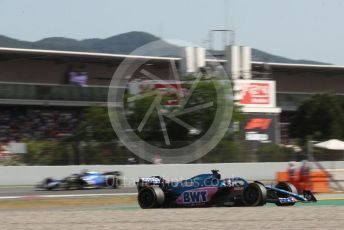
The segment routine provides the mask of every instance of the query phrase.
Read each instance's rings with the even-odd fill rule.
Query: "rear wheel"
[[[65,181],[66,186],[65,184],[66,189],[68,189],[77,190],[82,188],[82,181],[81,181],[79,176],[77,175],[73,175],[68,177],[67,177]]]
[[[279,182],[275,187],[279,189],[283,190],[296,194],[298,194],[298,192],[296,188],[293,184],[286,182]],[[279,203],[279,202],[275,204],[278,206],[291,206],[295,205],[295,202],[291,203]],[[277,191],[277,196],[282,198],[286,198],[290,195],[278,192]]]
[[[266,202],[267,195],[267,191],[265,187],[261,184],[257,183],[251,183],[244,189],[243,196],[243,201],[246,206],[261,206],[265,204]]]
[[[110,188],[114,188],[114,189],[118,188],[121,184],[121,180],[115,176],[113,175],[107,175],[105,179],[106,187]]]
[[[152,208],[156,208],[161,207],[161,206],[164,202],[165,198],[165,195],[161,188],[157,187],[146,187],[139,191],[138,198],[138,202],[141,208],[146,209]]]

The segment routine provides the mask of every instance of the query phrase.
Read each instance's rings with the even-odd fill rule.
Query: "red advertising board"
[[[251,118],[247,123],[245,127],[245,130],[259,129],[266,130],[269,128],[270,124],[272,119],[270,118]]]
[[[239,104],[245,107],[275,107],[275,81],[259,80],[238,80],[234,82],[237,93],[237,97]]]

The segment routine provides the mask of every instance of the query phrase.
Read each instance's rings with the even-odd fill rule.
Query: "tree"
[[[71,137],[65,138],[62,143],[73,147],[72,149],[76,164],[122,164],[126,162],[127,156],[127,151],[122,147],[118,145],[118,139],[114,131],[109,118],[107,108],[105,107],[98,107],[95,106],[84,109],[83,121],[79,125]]]
[[[71,159],[72,156],[69,150],[67,145],[60,143],[56,141],[36,140],[27,141],[28,153],[24,155],[24,163],[30,165],[60,165],[73,164],[73,159]]]
[[[319,141],[334,138],[341,139],[344,135],[344,121],[343,116],[344,114],[341,101],[340,101],[339,97],[334,94],[330,93],[324,93],[320,94],[317,94],[304,101],[299,107],[296,114],[291,123],[290,130],[291,136],[295,138],[299,138],[304,141],[308,138]]]
[[[217,105],[215,101],[213,106],[178,116],[178,119],[190,125],[198,131],[200,132],[190,136],[190,131],[169,118],[164,117],[164,120],[168,134],[170,140],[176,144],[176,142],[182,142],[187,143],[194,140],[205,133],[210,125],[215,114]],[[166,93],[162,95],[161,104],[161,109],[159,112],[155,109],[151,114],[144,128],[144,132],[137,132],[137,135],[149,142],[163,142],[162,128],[159,119],[159,114],[169,113],[177,111],[180,107],[177,105],[166,105],[168,101],[177,100],[175,92],[171,94]],[[216,93],[214,85],[212,82],[205,82],[201,81],[193,93],[188,102],[186,107],[191,107],[209,102],[213,102],[216,97]],[[135,101],[131,106],[126,109],[130,110],[128,119],[131,126],[132,126],[135,131],[141,122],[144,116],[155,99],[156,95],[151,96]],[[184,84],[183,88],[189,88],[191,85]]]
[[[184,109],[195,108],[204,105],[209,105],[202,108],[176,116],[175,120],[169,117],[169,114],[180,111],[182,101],[176,97],[176,92],[171,92],[167,89],[160,94],[161,98],[161,110],[153,109],[150,114],[148,120],[146,120],[143,129],[144,132],[137,132],[138,128],[142,122],[145,115],[153,103],[157,96],[156,94],[150,95],[131,102],[126,105],[129,123],[138,136],[144,140],[153,144],[156,143],[165,143],[160,120],[159,122],[159,113],[163,115],[164,123],[165,123],[168,136],[174,148],[184,146],[200,138],[207,132],[213,121],[218,107],[227,100],[231,98],[226,98],[217,101],[218,91],[222,91],[225,90],[223,85],[215,80],[209,80],[209,77],[203,76],[195,88],[192,89],[192,94],[190,93],[194,79],[184,82],[182,86],[184,93],[184,97],[190,96],[183,108]],[[240,108],[233,104],[234,110],[231,118],[237,120],[242,120],[243,114],[239,115]],[[186,125],[181,125],[181,122],[176,121],[176,119],[189,125],[190,127],[186,129]],[[168,105],[168,101],[174,101],[176,105]],[[135,97],[135,95],[126,95],[127,99]],[[147,92],[142,92],[148,95],[151,89],[147,87],[148,88]],[[168,148],[172,146],[164,145],[164,147]],[[228,115],[228,119],[230,119],[230,115]]]
[[[188,129],[166,116],[164,120],[167,128],[167,132],[171,145],[164,145],[164,138],[160,124],[157,109],[153,110],[143,129],[144,132],[138,132],[137,129],[142,121],[144,116],[155,99],[155,94],[133,101],[128,99],[135,97],[135,95],[126,95],[128,101],[132,102],[126,106],[128,117],[128,121],[132,128],[140,138],[153,145],[165,148],[178,148],[186,146],[200,138],[208,131],[213,121],[218,108],[230,98],[224,97],[223,100],[216,100],[219,95],[223,95],[221,90],[226,90],[225,85],[215,79],[211,80],[209,76],[203,75],[196,87],[191,90],[194,78],[191,76],[183,82],[184,96],[191,95],[187,103],[184,108],[193,108],[194,106],[203,105],[210,102],[214,102],[212,106],[180,115],[177,118],[193,127],[193,129]],[[198,161],[207,162],[234,162],[243,161],[248,152],[243,150],[242,145],[238,143],[237,130],[234,133],[228,126],[228,131],[221,142],[208,154]],[[241,108],[233,103],[232,122],[242,121],[247,117],[239,111]],[[176,99],[175,94],[161,93],[161,105],[167,104],[165,102]],[[163,106],[163,112],[172,113],[180,109],[181,101],[177,101],[178,103],[174,106]],[[151,89],[149,86],[146,91],[141,92],[148,94]],[[170,92],[167,88],[164,92]],[[229,114],[227,119],[231,119]]]
[[[83,140],[84,141],[92,141],[107,142],[117,140],[116,135],[111,125],[106,107],[99,107],[93,106],[85,109],[84,114],[84,118],[74,133],[72,138],[79,141]]]

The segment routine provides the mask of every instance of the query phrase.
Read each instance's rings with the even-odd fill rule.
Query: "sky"
[[[235,40],[238,45],[247,45],[274,54],[295,59],[305,59],[326,62],[344,66],[344,30],[342,26],[344,19],[344,0],[215,0],[92,0],[0,0],[0,34],[21,40],[34,41],[49,37],[67,37],[76,39],[95,38],[104,38],[131,31],[144,31],[166,39],[179,39],[206,46],[209,31],[216,29],[229,29],[235,31]]]

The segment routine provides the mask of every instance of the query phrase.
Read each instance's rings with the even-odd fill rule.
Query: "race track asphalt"
[[[92,195],[90,194],[99,195],[124,194],[132,194],[137,192],[136,188],[132,187],[128,188],[126,187],[122,187],[118,189],[93,189],[71,190],[58,190],[54,191],[36,190],[35,187],[27,186],[10,186],[6,187],[2,186],[4,187],[0,187],[0,200],[1,198],[12,197],[22,197],[20,196],[27,197],[31,197],[49,195]]]
[[[214,229],[218,230],[239,229],[247,230],[260,229],[314,229],[343,229],[344,223],[343,215],[344,211],[344,206],[317,206],[275,207],[277,206],[255,207],[221,208],[204,208],[166,209],[154,209],[150,210],[134,209],[120,210],[110,209],[106,206],[95,209],[86,209],[82,207],[57,209],[17,210],[3,210],[0,212],[1,226],[1,230],[42,230],[53,229],[76,230],[100,229],[119,230],[140,230],[144,229],[155,230],[167,229],[176,230],[207,230]]]
[[[42,199],[38,196],[51,195],[61,196],[66,195],[95,195],[104,196],[109,195],[132,194],[136,193],[136,188],[104,189],[72,190],[64,191],[37,191],[32,187],[0,187],[0,206],[8,205],[0,211],[1,230],[30,230],[63,229],[67,230],[100,229],[148,229],[152,230],[157,229],[207,230],[212,229],[317,229],[342,229],[344,225],[344,193],[320,194],[315,195],[320,201],[316,203],[304,204],[298,204],[293,207],[278,207],[272,204],[261,207],[208,208],[162,209],[142,210],[137,204],[134,197],[130,196],[81,198],[73,199],[60,198],[56,199]],[[9,196],[38,197],[38,199],[1,199]],[[132,202],[115,203],[116,200],[128,199]],[[66,203],[60,205],[61,200]],[[82,203],[75,203],[75,199]],[[35,207],[30,206],[35,203]]]
[[[137,193],[136,187],[121,187],[117,189],[112,189],[108,188],[102,189],[93,189],[71,190],[55,190],[51,191],[41,190],[36,190],[34,186],[0,186],[0,199],[3,199],[13,197],[23,197],[56,196],[81,196],[98,195],[100,196],[105,195],[107,196],[112,194],[115,195],[132,195]],[[344,203],[344,193],[330,193],[324,194],[320,193],[315,195],[318,200],[340,200]]]

